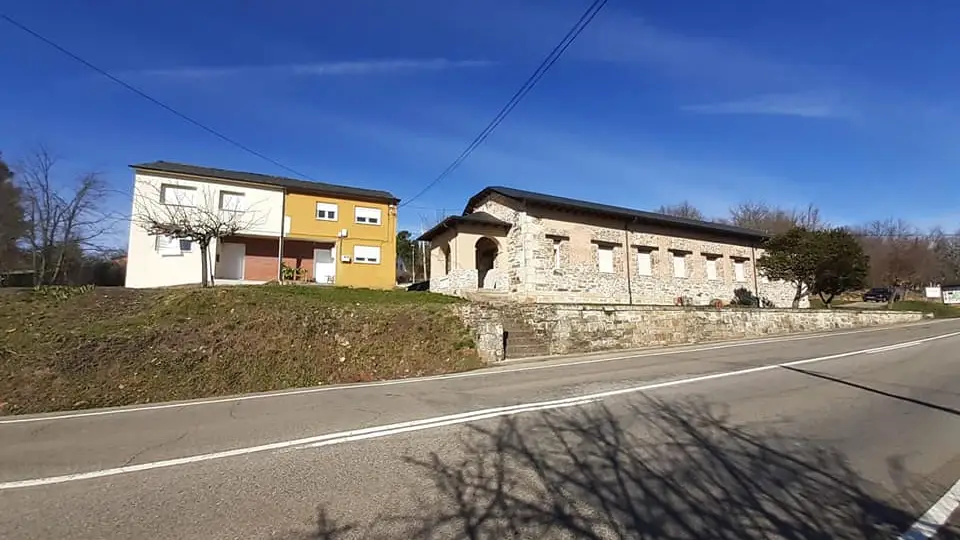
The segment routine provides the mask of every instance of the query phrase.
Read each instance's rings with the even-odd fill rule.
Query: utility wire
[[[0,18],[76,61],[91,69],[145,99],[222,140],[242,150],[268,162],[299,177],[310,180],[308,176],[261,153],[181,112],[132,85],[122,80],[105,70],[95,65],[5,14],[0,14]]]
[[[451,164],[417,193],[399,206],[403,207],[417,199],[448,176],[464,162],[486,139],[502,122],[525,96],[532,90],[544,75],[557,61],[606,4],[608,0],[594,0],[584,13],[563,38],[544,59],[535,71],[517,91],[483,130],[472,141]]]

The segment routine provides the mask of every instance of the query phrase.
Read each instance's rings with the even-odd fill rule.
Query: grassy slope
[[[960,307],[948,305],[938,302],[922,300],[906,300],[893,303],[892,308],[880,307],[879,311],[890,309],[894,311],[917,311],[925,313],[931,313],[938,318],[953,318],[960,317]],[[822,301],[819,298],[813,297],[810,300],[810,307],[816,309],[824,309],[825,307]],[[844,300],[834,300],[831,304],[835,307],[851,303],[857,300],[842,299]]]
[[[481,365],[468,332],[453,312],[450,298],[421,293],[368,291],[291,286],[260,286],[142,291],[118,289],[100,289],[67,298],[40,295],[31,291],[0,293],[0,405],[0,414],[35,412],[173,400],[325,384],[420,376],[471,369]]]

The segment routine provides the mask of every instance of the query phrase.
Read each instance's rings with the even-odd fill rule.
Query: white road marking
[[[789,367],[873,353],[882,351],[884,347],[853,351],[783,363],[667,381],[548,401],[500,407],[346,431],[217,452],[114,468],[78,473],[0,483],[0,491],[14,489],[49,485],[177,466],[251,454],[297,447],[304,448],[327,446],[354,441],[376,438],[499,417],[512,416],[523,413],[585,405],[610,397],[739,376],[774,370],[783,367]],[[958,336],[960,331],[897,344],[902,348],[910,347],[933,341]]]
[[[908,531],[899,536],[899,540],[923,540],[933,538],[942,526],[948,521],[950,517],[960,506],[960,479],[922,516]]]
[[[303,395],[316,393],[408,384],[475,377],[490,376],[513,373],[584,365],[657,356],[664,356],[784,342],[798,341],[898,329],[953,321],[950,319],[931,321],[925,321],[890,327],[875,327],[862,329],[749,340],[696,347],[681,346],[674,349],[663,349],[618,356],[554,363],[548,363],[510,367],[486,369],[460,373],[365,383],[349,384],[325,387],[314,387],[301,389],[181,402],[166,403],[91,411],[5,419],[0,419],[0,425],[29,423],[115,415],[158,410],[172,409]]]

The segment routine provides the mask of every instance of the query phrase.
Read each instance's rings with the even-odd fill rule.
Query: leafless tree
[[[38,146],[19,164],[16,177],[23,194],[23,204],[28,225],[27,241],[33,263],[35,285],[57,283],[64,279],[65,264],[72,253],[82,253],[84,249],[99,248],[96,241],[112,230],[118,220],[106,207],[106,199],[110,190],[100,174],[95,172],[84,173],[66,183],[59,178],[58,160],[46,147]]]
[[[0,154],[0,271],[18,269],[24,262],[19,244],[27,230],[27,225],[24,219],[22,200],[22,190],[13,182],[13,173],[2,159],[2,154]]]
[[[245,208],[238,202],[231,203],[219,200],[216,190],[209,188],[194,190],[189,200],[177,199],[171,200],[162,187],[149,185],[136,188],[132,226],[140,226],[152,235],[193,242],[199,247],[201,256],[201,283],[204,288],[213,284],[213,274],[210,269],[209,247],[213,241],[238,234],[262,224],[262,218],[254,208]]]
[[[675,205],[662,205],[657,209],[657,213],[694,220],[702,221],[706,220],[704,214],[689,201],[685,200]]]
[[[799,227],[809,230],[818,230],[826,228],[828,224],[821,217],[819,209],[810,203],[804,210],[789,210],[767,204],[763,202],[749,201],[730,208],[730,223],[742,227],[758,230],[773,235],[785,233],[795,227]]]
[[[939,228],[936,228],[931,231],[929,240],[937,261],[937,273],[936,278],[930,280],[931,283],[955,283],[960,282],[960,229],[951,235],[944,232]]]

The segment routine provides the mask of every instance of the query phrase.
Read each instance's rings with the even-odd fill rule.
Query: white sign
[[[929,299],[930,298],[934,298],[939,299],[942,295],[940,286],[933,286],[931,287],[925,287],[925,297]]]
[[[943,291],[942,295],[944,304],[960,304],[960,289],[951,290]]]

